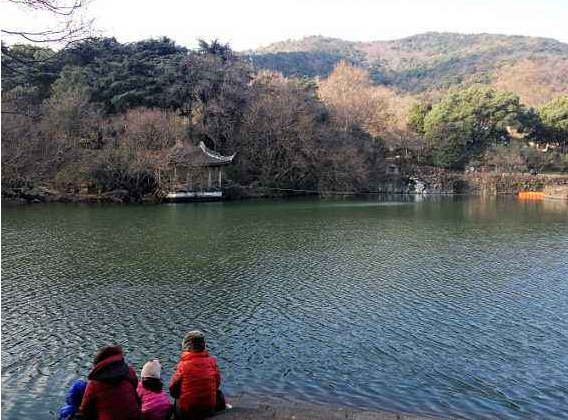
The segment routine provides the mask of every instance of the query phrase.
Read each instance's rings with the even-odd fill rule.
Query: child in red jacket
[[[221,380],[219,370],[215,359],[206,352],[205,338],[202,332],[196,330],[188,332],[182,343],[182,354],[175,373],[169,385],[170,394],[176,399],[176,418],[184,420],[202,420],[226,408],[225,400],[219,388]]]
[[[83,419],[88,420],[138,420],[140,416],[139,402],[136,390],[138,383],[136,372],[125,362],[121,346],[108,346],[101,349],[94,359],[93,368],[88,377],[88,381],[79,411]]]

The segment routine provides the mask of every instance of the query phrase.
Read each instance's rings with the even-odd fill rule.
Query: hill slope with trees
[[[315,36],[275,43],[266,47],[244,53],[257,69],[267,69],[282,72],[285,76],[326,78],[341,60],[368,69],[374,81],[407,93],[439,92],[454,86],[464,87],[477,83],[487,84],[506,91],[512,91],[520,95],[522,100],[532,106],[541,104],[560,93],[568,91],[568,44],[551,39],[520,36],[511,36],[487,34],[468,35],[464,34],[431,32],[391,41],[351,42],[338,39]],[[545,90],[547,94],[538,96],[534,91]]]
[[[30,45],[2,45],[2,196],[35,196],[24,191],[38,187],[71,194],[86,190],[101,195],[118,191],[130,201],[161,195],[175,185],[175,151],[201,143],[223,155],[237,153],[237,161],[227,169],[228,186],[243,192],[260,189],[355,193],[402,190],[412,177],[426,172],[435,174],[435,183],[451,171],[456,180],[472,167],[499,172],[568,172],[568,89],[566,85],[566,45],[555,41],[528,38],[479,35],[426,34],[397,41],[364,44],[311,37],[295,43],[283,42],[264,50],[264,58],[285,55],[295,72],[262,70],[258,66],[260,54],[246,56],[217,41],[201,41],[198,49],[188,49],[165,37],[123,44],[112,38],[87,39],[59,52]],[[313,61],[311,54],[321,54]]]

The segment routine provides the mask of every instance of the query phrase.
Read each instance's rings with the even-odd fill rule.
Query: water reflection
[[[557,212],[564,215],[568,213],[568,200],[559,200],[547,199],[542,201],[542,206],[545,211],[550,212]]]
[[[525,203],[504,199],[482,201],[463,197],[424,197],[419,201],[399,196],[383,200],[305,200],[160,206],[50,206],[4,208],[2,254],[2,413],[7,419],[38,418],[61,403],[66,385],[76,376],[86,374],[95,348],[109,341],[123,342],[132,363],[140,367],[149,357],[162,357],[166,380],[176,364],[182,335],[188,328],[199,327],[209,335],[212,351],[219,356],[228,393],[347,404],[353,406],[479,419],[495,416],[505,419],[567,418],[568,377],[566,372],[568,336],[568,213],[547,209],[543,203]]]

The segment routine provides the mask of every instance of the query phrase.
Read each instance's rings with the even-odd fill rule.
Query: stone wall
[[[564,200],[568,200],[568,185],[549,185],[544,188],[544,193],[546,198],[550,198]]]
[[[464,175],[464,180],[468,187],[469,193],[484,195],[511,194],[516,194],[522,191],[531,191],[540,192],[544,191],[546,187],[551,187],[568,186],[568,175],[550,175],[544,174],[534,175],[518,173],[469,173]]]
[[[415,179],[421,181],[424,185],[426,194],[457,194],[469,192],[469,188],[464,179],[462,172],[454,172],[449,170],[427,166],[412,166],[404,169],[405,178],[410,179],[408,192],[412,193],[415,192],[412,180]]]

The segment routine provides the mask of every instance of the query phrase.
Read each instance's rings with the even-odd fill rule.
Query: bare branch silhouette
[[[14,4],[22,10],[40,13],[43,15],[43,20],[50,22],[45,29],[37,29],[13,28],[1,29],[2,34],[8,38],[17,41],[11,43],[23,42],[27,42],[35,44],[48,44],[57,45],[64,49],[71,44],[91,37],[91,33],[94,19],[84,19],[80,13],[90,2],[89,0],[2,0],[8,3]]]

